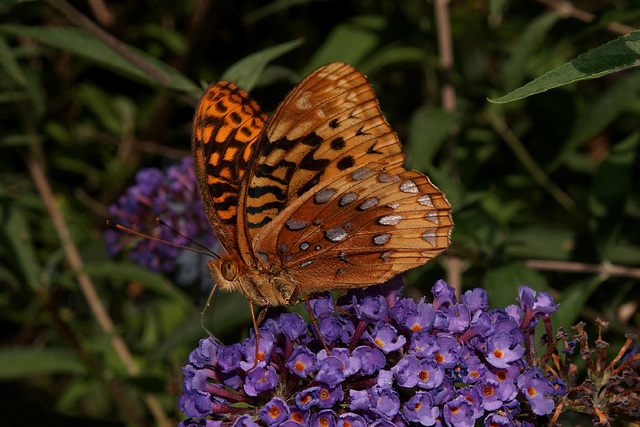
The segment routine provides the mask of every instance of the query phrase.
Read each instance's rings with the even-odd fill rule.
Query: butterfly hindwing
[[[397,167],[387,170],[383,164],[372,163],[339,176],[315,187],[288,207],[258,235],[255,250],[265,264],[280,265],[304,292],[334,289],[346,289],[380,282],[409,269],[423,264],[448,247],[451,228],[450,206],[443,194],[422,174]]]
[[[390,166],[403,163],[402,150],[397,137],[381,113],[375,94],[364,76],[349,65],[341,63],[332,63],[315,71],[303,81],[287,96],[267,123],[255,161],[251,166],[240,208],[245,217],[243,223],[247,226],[245,239],[250,243],[263,227],[271,221],[284,209],[319,183],[358,165],[374,161],[384,161]]]
[[[229,253],[237,251],[238,246],[237,235],[237,209],[239,202],[239,188],[256,142],[265,125],[266,116],[260,112],[259,106],[242,90],[232,83],[222,81],[208,87],[204,93],[195,114],[192,136],[194,163],[200,194],[210,222],[219,240]]]

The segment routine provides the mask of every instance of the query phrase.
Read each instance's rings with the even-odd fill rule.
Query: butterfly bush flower
[[[184,368],[184,390],[178,402],[179,409],[188,417],[181,425],[252,426],[365,426],[440,425],[473,426],[484,421],[485,425],[522,426],[552,413],[556,403],[566,392],[566,386],[551,368],[544,372],[526,359],[525,345],[537,319],[545,319],[557,307],[547,293],[536,296],[531,288],[521,287],[517,308],[488,310],[487,293],[480,289],[468,290],[458,302],[453,291],[444,281],[437,281],[432,290],[435,302],[415,301],[400,295],[401,280],[395,279],[383,285],[350,291],[335,302],[329,292],[312,298],[310,304],[316,323],[306,323],[299,314],[285,313],[265,320],[259,330],[257,362],[254,334],[241,343],[224,345],[212,338],[202,339]]]
[[[156,168],[145,168],[137,172],[135,182],[117,202],[109,207],[109,213],[112,221],[149,236],[187,246],[190,239],[201,241],[206,247],[212,247],[215,239],[198,193],[192,157],[183,159],[178,165],[172,166],[164,172]],[[175,267],[175,261],[181,249],[149,239],[139,239],[119,230],[107,229],[104,234],[107,250],[111,257],[130,247],[129,255],[130,259],[156,272],[172,272]],[[179,232],[182,236],[168,228],[157,224],[157,217]]]

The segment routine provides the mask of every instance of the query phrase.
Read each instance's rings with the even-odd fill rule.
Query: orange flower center
[[[281,413],[280,408],[276,407],[278,406],[274,406],[269,409],[269,415],[274,419],[276,419],[280,414]]]

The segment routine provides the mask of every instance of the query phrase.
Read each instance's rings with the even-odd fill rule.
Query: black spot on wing
[[[334,139],[333,139],[330,144],[331,149],[336,150],[336,151],[342,149],[347,145],[342,137],[338,137]]]
[[[337,166],[339,170],[345,170],[350,168],[354,166],[355,165],[355,161],[352,156],[347,156],[345,157],[344,157],[338,161]]]

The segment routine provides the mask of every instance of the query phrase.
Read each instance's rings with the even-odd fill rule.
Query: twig
[[[590,13],[576,8],[576,7],[569,3],[558,0],[536,0],[539,2],[547,6],[562,15],[562,16],[574,18],[583,22],[590,23],[596,20],[596,15]],[[635,28],[616,22],[611,22],[605,25],[607,29],[615,33],[622,34],[628,34],[636,30]]]
[[[125,45],[97,25],[95,23],[64,0],[47,0],[47,2],[60,11],[73,23],[84,28],[132,64],[163,85],[169,84],[170,78],[165,73],[146,61],[143,60]]]
[[[493,128],[499,133],[521,163],[537,183],[543,188],[562,206],[569,212],[575,211],[576,205],[572,198],[552,181],[540,166],[536,163],[535,159],[531,156],[517,136],[511,131],[503,120],[490,112],[484,113],[484,115]]]
[[[576,273],[581,273],[598,274],[606,278],[613,276],[627,277],[636,279],[640,279],[640,268],[637,268],[614,265],[606,261],[601,264],[589,264],[585,263],[545,260],[526,260],[524,265],[537,270],[558,271]]]
[[[100,326],[111,338],[111,343],[117,355],[124,365],[129,375],[137,377],[140,373],[140,369],[134,360],[124,340],[116,333],[114,324],[102,304],[89,276],[82,271],[84,267],[80,254],[72,239],[66,223],[58,207],[52,190],[41,168],[31,155],[26,155],[25,160],[31,176],[45,205],[60,239],[62,246],[72,270],[76,272],[81,291]],[[158,425],[167,426],[168,422],[163,409],[155,397],[148,393],[144,395],[144,399],[149,409],[153,414]]]
[[[450,75],[453,69],[453,47],[448,7],[449,0],[436,0],[434,4],[437,27],[438,43],[440,62],[444,75],[444,79],[441,90],[442,104],[443,110],[447,112],[453,112],[456,108],[456,104],[455,100],[456,94],[454,86],[451,82]]]
[[[105,0],[89,0],[88,3],[94,14],[96,18],[96,20],[106,27],[113,25],[115,16],[108,8],[104,1]]]
[[[99,380],[103,382],[110,391],[111,396],[116,400],[120,407],[131,419],[137,425],[143,427],[149,426],[149,424],[141,415],[133,402],[126,398],[115,381],[108,376],[105,371],[94,359],[68,325],[61,317],[58,309],[50,298],[47,291],[39,292],[43,307],[47,311],[58,330],[79,356],[88,368]]]
[[[448,11],[449,0],[436,0],[434,4],[440,62],[443,79],[441,87],[441,99],[442,109],[446,112],[454,112],[456,108],[456,93],[455,88],[451,81],[451,74],[453,70],[454,59],[449,10]],[[457,295],[460,295],[462,290],[461,277],[462,271],[460,258],[455,256],[446,257],[444,264],[447,275],[447,283],[455,289]],[[447,141],[448,156],[451,166],[450,171],[453,176],[457,176],[457,168],[455,159],[456,141],[451,133]]]

